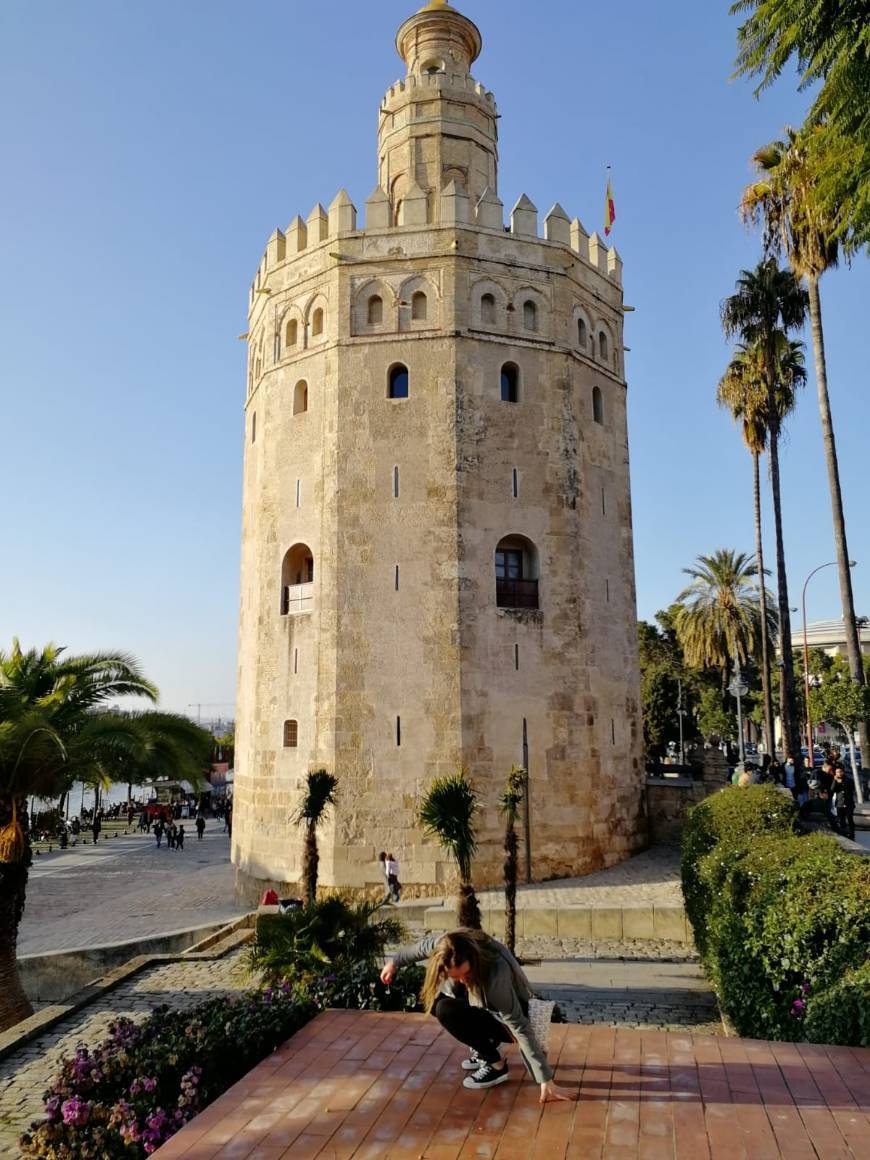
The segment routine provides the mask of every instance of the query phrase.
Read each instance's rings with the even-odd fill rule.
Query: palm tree
[[[817,131],[812,129],[800,133],[786,127],[786,140],[772,142],[758,150],[753,159],[761,178],[744,191],[740,210],[747,221],[763,225],[765,250],[771,254],[785,253],[796,278],[805,280],[807,285],[821,426],[831,503],[835,546],[849,669],[853,682],[864,687],[865,679],[856,618],[835,436],[828,387],[819,283],[822,274],[838,265],[838,243],[833,236],[835,225],[828,213],[819,205],[817,172],[813,163],[810,137]],[[862,753],[870,753],[867,722],[863,721],[859,729]]]
[[[729,410],[735,420],[741,422],[744,442],[752,456],[755,537],[758,590],[761,624],[769,623],[768,594],[762,578],[767,574],[764,565],[761,509],[760,458],[766,449],[769,424],[767,417],[768,395],[763,352],[757,343],[751,347],[740,344],[717,388],[717,402]],[[802,384],[806,376],[802,344],[790,340],[780,331],[776,341],[778,366],[777,405],[780,422],[795,408],[796,387]],[[766,752],[773,754],[775,743],[770,673],[770,633],[761,633],[761,672],[765,739]]]
[[[777,588],[780,642],[782,657],[782,678],[780,684],[780,712],[785,748],[795,754],[799,754],[799,729],[796,710],[790,617],[782,522],[779,447],[781,424],[776,400],[777,368],[777,333],[786,335],[803,325],[807,308],[807,295],[791,271],[781,270],[774,259],[765,259],[753,271],[743,270],[737,282],[736,293],[725,300],[721,308],[721,321],[727,337],[738,335],[746,346],[758,344],[763,352],[767,386],[770,477],[773,501],[777,565]]]
[[[477,845],[474,824],[474,815],[478,805],[478,796],[462,769],[455,774],[435,779],[419,806],[418,818],[426,833],[439,841],[442,846],[457,862],[460,880],[458,920],[460,926],[481,929],[481,918],[479,906],[471,879],[471,866]]]
[[[756,589],[757,565],[749,555],[729,549],[719,549],[709,556],[699,556],[695,565],[682,570],[693,579],[678,596],[673,621],[687,665],[699,669],[716,669],[721,672],[723,692],[726,685],[730,663],[735,657],[744,663],[759,652],[762,635],[760,604]],[[768,632],[775,618],[769,613]]]
[[[337,776],[323,769],[308,772],[306,779],[306,791],[295,817],[296,825],[305,825],[305,835],[303,848],[302,885],[308,907],[312,907],[316,899],[316,894],[319,858],[316,833],[317,828],[324,819],[330,806],[335,805],[336,797]]]
[[[120,762],[142,764],[142,746],[158,749],[175,768],[195,769],[196,755],[208,755],[209,735],[188,721],[183,727],[172,715],[142,713],[134,720],[107,707],[119,697],[134,696],[156,701],[157,690],[143,675],[137,660],[121,652],[67,657],[56,645],[24,652],[16,639],[9,653],[0,652],[0,1032],[32,1012],[18,979],[16,959],[17,931],[24,910],[28,872],[32,859],[26,809],[26,797],[58,797],[77,779],[106,782],[116,775]]]
[[[521,767],[513,766],[508,776],[505,789],[500,799],[500,809],[505,820],[504,858],[505,903],[505,943],[513,953],[515,947],[516,931],[516,896],[518,869],[518,837],[515,829],[520,805],[523,800],[526,780],[526,771]]]

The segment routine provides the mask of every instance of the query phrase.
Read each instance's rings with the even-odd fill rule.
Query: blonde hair
[[[481,984],[487,977],[492,966],[498,960],[498,951],[489,935],[478,929],[462,928],[446,934],[438,941],[428,962],[425,978],[421,993],[421,1001],[425,1011],[430,1014],[440,993],[448,971],[468,963],[470,968],[465,984],[471,991],[479,991]]]

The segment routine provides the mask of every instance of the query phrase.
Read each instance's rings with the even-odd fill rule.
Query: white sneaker
[[[508,1066],[506,1061],[501,1061],[501,1068],[489,1063],[484,1063],[473,1073],[467,1076],[463,1082],[463,1087],[467,1089],[484,1089],[496,1086],[507,1081],[509,1077],[508,1072]]]

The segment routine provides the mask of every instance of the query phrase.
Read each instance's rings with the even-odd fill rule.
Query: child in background
[[[391,900],[395,903],[400,902],[401,892],[401,887],[398,876],[399,874],[399,866],[394,856],[391,852],[387,857],[385,865],[389,893]]]

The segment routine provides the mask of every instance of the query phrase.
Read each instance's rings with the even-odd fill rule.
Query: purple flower
[[[61,1112],[64,1123],[68,1125],[83,1125],[87,1123],[90,1115],[90,1104],[75,1097],[73,1097],[61,1104]]]
[[[155,1079],[148,1077],[143,1077],[142,1082],[142,1087],[146,1092],[150,1092],[154,1091],[157,1085]]]

